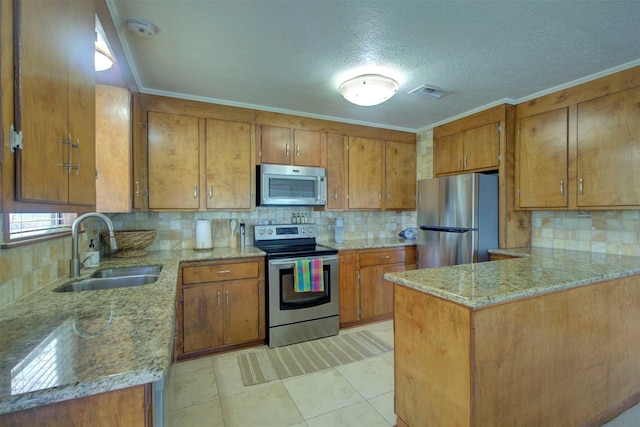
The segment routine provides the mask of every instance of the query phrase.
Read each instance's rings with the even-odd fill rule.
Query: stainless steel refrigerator
[[[472,173],[418,181],[417,238],[417,258],[418,268],[425,268],[470,263],[488,260],[488,249],[498,247],[498,174],[488,174]]]

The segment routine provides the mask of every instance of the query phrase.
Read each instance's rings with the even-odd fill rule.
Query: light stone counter
[[[40,290],[26,296],[0,311],[0,413],[6,413],[56,402],[153,382],[162,379],[168,372],[172,355],[178,265],[182,261],[201,261],[231,258],[265,256],[264,252],[250,245],[245,248],[219,248],[209,251],[157,251],[141,258],[103,259],[99,268],[82,270],[82,278],[86,278],[96,270],[114,267],[138,265],[163,265],[158,282],[142,286],[107,290],[59,293],[52,290],[71,279],[61,279]]]
[[[366,249],[389,248],[395,247],[416,246],[416,239],[406,239],[397,237],[399,238],[373,239],[367,239],[347,240],[342,244],[338,244],[334,242],[318,242],[324,245],[340,250],[353,250]]]
[[[536,295],[631,275],[640,274],[640,258],[574,251],[539,248],[524,248],[520,249],[490,250],[490,252],[514,256],[523,258],[409,271],[385,274],[385,279],[470,307],[480,307]]]

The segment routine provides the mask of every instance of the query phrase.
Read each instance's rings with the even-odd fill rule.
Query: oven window
[[[311,179],[278,178],[268,178],[269,196],[271,198],[305,198],[316,199],[316,181]]]
[[[323,265],[324,279],[324,291],[320,292],[294,292],[293,268],[280,270],[280,310],[286,310],[298,309],[321,305],[330,302],[330,290],[331,286],[330,279],[330,265]]]

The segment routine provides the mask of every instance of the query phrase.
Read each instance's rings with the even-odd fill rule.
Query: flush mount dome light
[[[339,91],[346,100],[360,106],[373,106],[384,102],[393,96],[397,91],[399,86],[396,81],[383,75],[373,74],[361,75],[346,81],[339,86]]]

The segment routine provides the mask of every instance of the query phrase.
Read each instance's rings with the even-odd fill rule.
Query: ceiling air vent
[[[412,94],[418,94],[426,96],[437,99],[441,98],[450,92],[448,90],[427,85],[421,85],[407,93]]]

